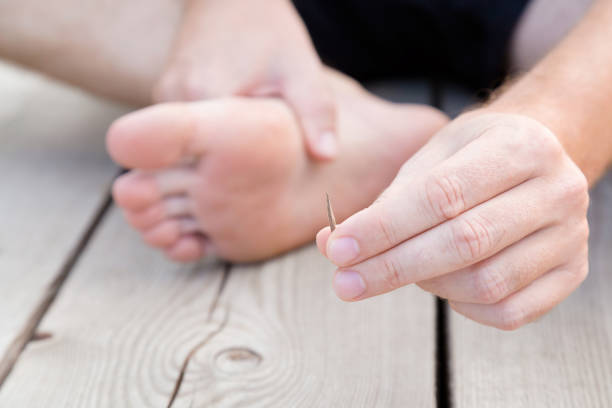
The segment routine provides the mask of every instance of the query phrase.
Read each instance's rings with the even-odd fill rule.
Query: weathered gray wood
[[[552,312],[537,322],[513,332],[504,332],[477,324],[453,312],[450,321],[451,368],[453,397],[456,407],[612,407],[612,320],[609,315],[612,308],[612,172],[592,191],[592,203],[589,215],[591,228],[590,249],[590,275],[580,288]],[[464,93],[447,89],[445,99],[453,104],[451,111],[456,112],[472,99]]]
[[[343,303],[336,298],[331,289],[332,265],[310,246],[262,264],[234,267],[228,276],[219,265],[211,264],[195,267],[181,267],[165,261],[155,250],[146,248],[114,209],[98,231],[40,326],[40,331],[51,334],[51,338],[31,343],[23,353],[0,393],[0,406],[123,407],[160,407],[173,400],[172,407],[246,406],[251,407],[348,406],[352,407],[399,406],[430,407],[434,405],[434,302],[431,296],[413,287],[398,291],[390,295],[354,304]]]
[[[111,119],[119,114],[120,109],[11,66],[0,64],[0,216],[0,383],[26,338],[28,321],[55,277],[106,196],[109,184],[117,170],[106,156],[104,149],[104,132]]]
[[[113,210],[96,234],[40,326],[39,332],[51,334],[51,338],[29,343],[0,392],[0,407],[163,407],[168,403],[186,356],[219,327],[222,321],[211,314],[223,276],[223,268],[218,265],[181,266],[168,262],[155,250],[146,247],[137,234],[128,227],[118,211]]]
[[[407,288],[390,295],[359,304],[345,304],[335,298],[329,284],[332,268],[311,246],[261,265],[244,266],[233,269],[213,315],[208,316],[224,276],[219,268],[212,265],[197,268],[172,265],[165,261],[154,251],[143,246],[115,212],[105,223],[42,323],[39,331],[51,334],[52,338],[29,344],[0,393],[0,406],[125,407],[165,406],[170,398],[186,357],[192,354],[173,407],[248,406],[260,407],[319,406],[433,406],[434,357],[433,299],[415,288]]]
[[[408,287],[388,295],[358,303],[342,303],[333,294],[330,283],[334,267],[311,246],[261,265],[234,267],[220,301],[219,313],[227,315],[227,322],[223,330],[195,354],[181,388],[177,406],[232,406],[265,407],[315,407],[319,406],[342,407],[430,407],[434,405],[434,298],[415,287]]]
[[[314,247],[307,247],[261,265],[242,266],[233,268],[220,302],[219,312],[226,315],[227,322],[222,331],[194,355],[177,398],[179,406],[266,406],[291,407],[295,406],[374,407],[406,406],[429,407],[434,406],[435,325],[433,298],[414,287],[405,288],[392,294],[363,302],[347,304],[337,300],[331,288],[331,279],[334,267],[320,255]],[[386,98],[399,102],[427,103],[430,99],[429,87],[421,81],[406,81],[399,84],[395,81],[370,84],[369,89]]]

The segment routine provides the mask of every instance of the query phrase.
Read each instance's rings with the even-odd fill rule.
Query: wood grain
[[[167,405],[187,356],[219,328],[222,321],[211,315],[223,277],[223,268],[217,264],[181,266],[166,261],[156,250],[146,247],[138,235],[129,228],[117,210],[113,210],[98,231],[40,326],[40,331],[49,335],[46,339],[30,343],[20,357],[13,371],[0,391],[0,406],[15,407],[163,407]]]
[[[356,303],[345,303],[338,300],[331,289],[331,279],[334,268],[312,245],[260,265],[241,266],[233,268],[219,303],[218,313],[223,314],[227,322],[221,331],[194,355],[183,380],[175,406],[314,407],[318,406],[349,407],[430,407],[434,405],[435,327],[435,299],[414,287],[405,288],[388,295]],[[399,102],[426,103],[430,101],[429,86],[422,81],[387,81],[369,85],[370,90],[385,98]]]
[[[104,153],[104,133],[109,122],[123,110],[92,98],[82,93],[56,84],[36,75],[0,63],[0,185],[0,383],[29,335],[26,329],[35,310],[71,252],[79,242],[79,238],[106,197],[110,181],[117,170]]]
[[[220,300],[218,313],[227,315],[227,323],[221,331],[194,355],[177,400],[177,406],[312,407],[322,406],[345,407],[430,407],[434,405],[434,298],[414,287],[407,287],[388,295],[356,303],[344,303],[336,298],[330,286],[333,267],[312,245],[261,265],[241,266],[233,269]]]
[[[344,406],[348,407],[401,406],[430,407],[434,405],[434,299],[414,287],[402,289],[390,295],[354,304],[342,303],[333,294],[330,283],[333,268],[312,245],[265,263],[235,267],[229,272],[219,265],[179,266],[167,262],[155,250],[147,248],[125,223],[116,210],[112,210],[99,229],[40,326],[41,340],[29,344],[0,393],[0,406],[123,407],[207,407],[214,406],[283,407]]]

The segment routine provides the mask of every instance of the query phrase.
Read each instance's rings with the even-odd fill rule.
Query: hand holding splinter
[[[166,68],[156,86],[153,97],[155,102],[191,101],[229,96],[270,97],[281,97],[291,106],[303,130],[306,148],[311,158],[318,160],[328,160],[334,158],[337,152],[336,127],[336,109],[324,70],[302,22],[289,0],[275,0],[263,2],[256,2],[237,0],[218,0],[210,1],[190,0]]]
[[[541,316],[566,297],[582,282],[588,271],[587,247],[588,227],[586,216],[588,204],[588,186],[583,174],[570,158],[554,134],[540,123],[526,116],[491,112],[483,109],[465,114],[440,131],[414,156],[404,164],[394,181],[373,204],[339,224],[333,233],[327,227],[317,234],[317,244],[321,252],[339,267],[334,276],[334,289],[341,299],[349,301],[360,300],[385,293],[413,283],[428,291],[448,300],[454,310],[476,321],[503,329],[514,329]]]

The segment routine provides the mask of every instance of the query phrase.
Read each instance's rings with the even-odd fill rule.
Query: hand
[[[315,51],[302,21],[288,0],[245,1],[241,0],[191,0],[170,60],[155,89],[153,97],[156,102],[189,101],[233,95],[254,96],[281,96],[287,101],[298,117],[306,138],[306,146],[312,158],[323,160],[335,157],[337,146],[335,132],[335,105],[324,75],[324,69]]]
[[[588,202],[588,182],[552,132],[535,120],[521,115],[490,112],[484,108],[461,116],[439,132],[412,158],[404,164],[394,181],[375,203],[341,223],[331,235],[328,227],[318,232],[317,243],[320,251],[339,267],[334,276],[334,290],[343,300],[359,300],[391,291],[411,283],[448,300],[454,310],[478,322],[508,330],[514,329],[543,315],[577,288],[588,272],[587,246],[588,228],[586,213]]]

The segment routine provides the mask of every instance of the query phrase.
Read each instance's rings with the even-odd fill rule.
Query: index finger
[[[390,186],[375,203],[339,224],[325,244],[327,257],[337,266],[350,266],[387,250],[439,224],[451,219],[533,177],[542,164],[542,157],[535,161],[533,145],[523,143],[506,128],[495,127],[491,129],[422,176],[409,181],[401,172]]]

